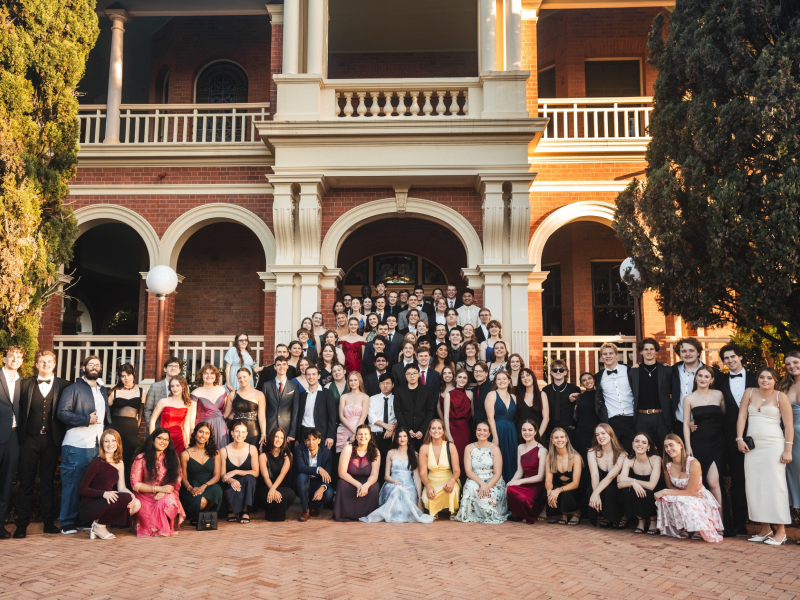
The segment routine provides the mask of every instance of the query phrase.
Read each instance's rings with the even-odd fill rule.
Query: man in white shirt
[[[472,324],[475,328],[479,322],[480,307],[473,304],[474,298],[474,291],[470,288],[465,288],[462,293],[462,297],[463,305],[457,309],[458,315],[458,325],[462,327],[467,324]]]
[[[393,375],[384,372],[379,379],[380,393],[370,397],[368,419],[374,440],[377,445],[381,455],[381,467],[379,471],[379,480],[382,484],[384,480],[386,457],[392,445],[392,437],[397,424],[394,412],[394,397],[392,393],[394,382]]]
[[[19,346],[9,346],[4,353],[3,375],[0,379],[0,539],[7,539],[11,537],[11,533],[4,527],[9,506],[12,488],[20,453],[20,440],[17,429],[17,425],[20,415],[21,380],[18,371],[24,361],[24,350]]]
[[[485,307],[479,310],[479,323],[475,328],[475,339],[480,343],[486,341],[490,336],[488,329],[488,323],[492,320],[491,315],[491,311]]]
[[[688,337],[679,340],[675,346],[675,350],[680,356],[682,360],[677,362],[673,365],[672,384],[672,401],[675,419],[673,432],[683,439],[683,400],[688,394],[692,393],[695,375],[699,367],[703,365],[699,358],[702,351],[702,346],[696,338]]]
[[[596,395],[596,411],[602,422],[607,422],[613,429],[620,443],[628,453],[632,453],[632,443],[636,433],[634,426],[634,398],[628,377],[628,367],[618,362],[619,349],[613,343],[606,343],[601,346],[600,354],[604,368],[595,375]]]
[[[300,394],[298,411],[300,422],[298,440],[305,440],[307,431],[313,428],[319,431],[325,447],[332,449],[336,435],[336,406],[332,393],[318,384],[319,378],[319,371],[317,365],[309,365],[306,369],[305,376],[308,383],[308,389]]]
[[[87,356],[82,363],[83,377],[66,389],[59,400],[58,411],[58,419],[66,425],[67,429],[61,448],[61,472],[62,488],[60,521],[62,534],[73,534],[79,529],[89,529],[90,524],[81,522],[79,514],[78,486],[88,465],[98,454],[98,447],[104,428],[104,424],[110,424],[111,420],[108,408],[108,392],[99,379],[103,365],[97,356]]]

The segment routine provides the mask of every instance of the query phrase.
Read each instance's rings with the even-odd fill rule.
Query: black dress
[[[257,402],[252,402],[241,397],[236,393],[232,402],[232,406],[233,412],[232,417],[234,421],[241,420],[247,425],[248,434],[246,439],[246,443],[259,447],[261,434],[258,422],[258,406]]]
[[[538,433],[543,419],[543,415],[541,411],[536,411],[532,406],[528,406],[524,399],[524,395],[523,397],[518,398],[516,416],[516,426],[518,438],[518,443],[524,443],[521,434],[521,428],[525,421],[532,420],[536,423],[536,429]]]
[[[604,517],[610,523],[615,526],[619,524],[623,514],[620,490],[618,489],[616,479],[614,479],[609,484],[600,494],[602,505],[600,513],[590,506],[588,508],[588,517],[592,525],[596,525],[598,516]],[[608,471],[604,471],[598,467],[599,482],[608,476]],[[589,486],[586,490],[587,503],[594,490]]]
[[[239,475],[232,477],[241,484],[240,490],[236,491],[231,487],[229,483],[224,483],[225,492],[229,502],[232,513],[237,514],[245,511],[248,507],[252,507],[256,485],[256,479],[252,474],[243,475]],[[249,452],[241,465],[233,465],[226,451],[226,472],[237,470],[244,470],[242,466],[247,461],[251,460]]]
[[[580,504],[578,498],[580,487],[575,489],[567,491],[562,491],[559,495],[557,501],[557,507],[553,508],[548,504],[546,511],[548,516],[559,516],[566,513],[571,513],[580,509]],[[570,484],[573,480],[574,471],[562,472],[558,471],[553,474],[553,489]]]
[[[595,430],[600,421],[596,413],[595,396],[595,390],[590,390],[580,394],[576,402],[576,420],[574,441],[573,441],[576,451],[578,451],[586,464],[588,452],[595,440]]]
[[[139,396],[134,398],[119,398],[115,397],[113,405],[110,408],[112,423],[106,427],[116,430],[120,435],[122,442],[122,449],[126,486],[130,486],[130,471],[139,439],[139,421],[138,416],[140,408],[142,404],[142,389],[138,387],[139,391]],[[120,415],[123,408],[131,408],[135,410],[137,417],[125,416]]]
[[[724,472],[726,457],[724,430],[724,416],[720,406],[709,405],[692,408],[692,416],[697,427],[696,431],[690,433],[690,440],[693,455],[701,464],[703,483],[707,486],[707,475],[712,464],[716,464],[717,470],[721,478]]]
[[[256,491],[256,495],[258,506],[263,507],[265,511],[265,520],[273,522],[281,522],[286,520],[286,514],[288,509],[293,503],[296,496],[293,489],[284,485],[280,485],[276,490],[281,494],[282,498],[280,502],[268,502],[267,500],[269,489],[264,481],[263,477],[259,477]],[[279,477],[285,461],[284,455],[276,457],[270,452],[266,453],[267,468],[270,480],[274,482]]]
[[[545,386],[543,390],[548,399],[549,409],[549,421],[545,437],[543,441],[545,446],[549,445],[550,436],[553,430],[558,427],[564,428],[572,444],[574,445],[575,430],[574,417],[574,411],[575,405],[569,400],[569,396],[574,393],[580,393],[580,388],[572,384],[565,383],[560,386],[551,383]]]
[[[621,495],[624,503],[626,513],[630,518],[644,519],[655,518],[657,515],[657,510],[656,501],[653,495],[659,486],[657,485],[653,491],[644,488],[646,495],[643,499],[638,496],[632,487],[624,488]],[[638,481],[649,482],[651,475],[640,475],[635,473],[632,468],[629,471],[629,477]]]

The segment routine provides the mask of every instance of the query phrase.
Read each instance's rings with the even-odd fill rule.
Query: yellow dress
[[[459,499],[461,487],[460,481],[456,480],[453,491],[449,494],[444,491],[444,485],[452,478],[453,474],[447,455],[446,447],[442,446],[438,463],[437,463],[432,445],[429,443],[428,462],[428,478],[429,484],[437,493],[433,500],[429,499],[427,493],[428,485],[423,490],[422,496],[424,505],[428,510],[430,515],[435,516],[440,510],[449,510],[451,514],[455,514],[459,507]]]

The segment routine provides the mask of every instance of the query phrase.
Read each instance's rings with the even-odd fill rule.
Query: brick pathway
[[[447,598],[721,598],[725,599],[800,598],[800,546],[770,547],[748,543],[743,537],[716,545],[596,529],[584,524],[574,529],[556,525],[508,523],[498,526],[441,522],[431,524],[335,524],[329,517],[302,524],[294,520],[276,525],[257,520],[248,525],[221,523],[217,532],[199,533],[186,526],[177,537],[139,540],[125,530],[115,530],[117,541],[88,540],[88,531],[69,536],[36,534],[24,540],[0,541],[1,564],[0,599],[167,598],[233,599],[274,598]]]

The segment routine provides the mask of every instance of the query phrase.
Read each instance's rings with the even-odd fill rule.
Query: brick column
[[[332,309],[334,303],[337,299],[337,289],[322,289],[320,293],[320,311],[323,315],[323,327],[326,329],[335,329],[335,317]]]
[[[38,336],[38,344],[39,350],[53,350],[54,341],[53,343],[54,336],[61,334],[61,319],[62,297],[59,293],[50,297],[41,314],[39,331]]]
[[[538,17],[529,14],[537,11],[523,11],[522,30],[522,69],[531,71],[526,84],[526,102],[528,111],[531,117],[538,117],[538,66],[537,29]]]
[[[282,73],[283,49],[283,15],[284,5],[270,5],[267,8],[270,14],[271,20],[271,36],[270,69],[271,74],[270,81],[270,119],[277,112],[277,88],[273,75]]]
[[[275,326],[276,316],[275,309],[276,301],[275,297],[276,295],[274,291],[268,291],[264,293],[264,324],[263,329],[264,343],[264,347],[262,359],[262,364],[271,364],[274,352],[275,342]]]
[[[543,380],[543,341],[542,286],[548,275],[548,271],[533,271],[528,276],[528,324],[529,358],[528,365],[534,372],[539,380]]]
[[[155,361],[157,349],[158,300],[154,293],[147,291],[147,298],[146,354],[144,380],[150,380],[154,375],[156,366]],[[175,294],[171,294],[166,300],[163,356],[165,360],[170,356],[169,343],[169,339],[172,334],[174,328]],[[159,366],[159,374],[162,370]]]

